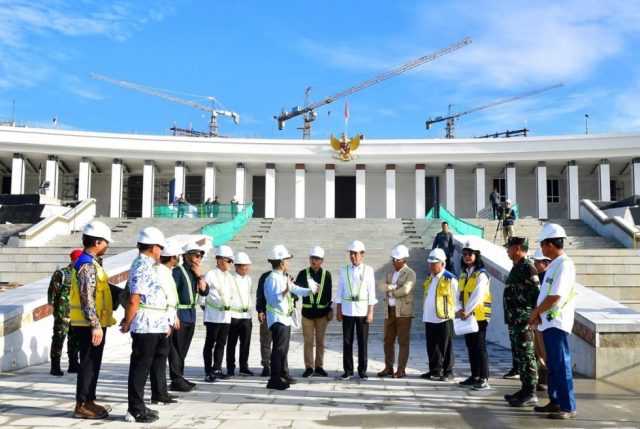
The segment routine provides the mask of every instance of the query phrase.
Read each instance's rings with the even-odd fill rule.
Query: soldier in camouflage
[[[504,317],[509,330],[509,335],[513,354],[519,365],[521,388],[515,395],[506,394],[505,399],[513,406],[518,407],[533,406],[539,404],[535,392],[537,381],[537,366],[534,343],[534,332],[528,323],[530,314],[535,307],[539,293],[540,284],[536,269],[531,261],[527,258],[528,246],[528,239],[519,237],[511,237],[505,246],[509,257],[513,262],[513,266],[506,281],[506,287],[503,295]]]
[[[56,270],[51,279],[47,294],[48,300],[48,304],[53,307],[53,315],[54,319],[52,340],[50,350],[51,369],[49,374],[57,376],[61,376],[65,373],[61,370],[60,363],[64,341],[68,336],[67,347],[67,351],[69,362],[68,373],[77,373],[79,364],[78,360],[79,346],[72,329],[70,331],[70,316],[69,318],[70,307],[69,296],[71,284],[71,266],[82,252],[81,250],[73,250],[70,255],[71,261],[69,265],[60,269]]]

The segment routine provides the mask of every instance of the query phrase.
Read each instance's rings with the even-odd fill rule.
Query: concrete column
[[[235,194],[237,201],[241,204],[245,204],[245,181],[246,173],[244,165],[241,163],[237,163],[236,168],[236,177]]]
[[[275,218],[275,201],[276,179],[276,172],[274,163],[267,163],[265,173],[265,218]]]
[[[85,200],[91,197],[91,178],[92,172],[90,159],[84,156],[79,164],[79,173],[78,190],[78,194],[77,199],[81,201]]]
[[[123,179],[123,163],[122,159],[115,158],[112,163],[111,188],[110,218],[111,217],[117,218],[122,217],[122,201]]]
[[[447,164],[445,171],[446,191],[445,202],[446,208],[450,213],[455,214],[455,170],[452,164]]]
[[[25,170],[26,166],[24,156],[20,153],[14,153],[12,162],[11,183],[11,195],[17,195],[24,194],[25,186]]]
[[[45,191],[46,196],[54,198],[58,198],[59,180],[59,170],[58,157],[54,155],[49,155],[46,162],[45,180],[49,182],[49,187]]]
[[[326,164],[325,167],[325,218],[335,218],[335,164]]]
[[[568,161],[567,168],[567,174],[568,216],[569,219],[579,219],[579,205],[578,166],[576,161],[572,160]]]
[[[365,164],[357,164],[356,167],[356,218],[366,218],[366,179]]]
[[[488,205],[488,201],[486,193],[485,184],[485,169],[483,163],[477,163],[475,169],[475,176],[476,206],[475,204],[476,218],[478,213]]]
[[[305,164],[296,164],[295,169],[295,201],[294,218],[305,218]]]
[[[145,160],[143,171],[143,182],[142,205],[142,218],[149,218],[153,217],[154,196],[155,174],[155,166],[153,160]]]
[[[517,202],[516,191],[516,168],[514,163],[507,163],[505,171],[506,199],[509,199],[514,206]]]
[[[216,172],[214,164],[212,162],[208,162],[206,166],[205,173],[205,195],[204,193],[205,202],[209,197],[213,200],[216,194],[215,190],[216,180]]]
[[[640,195],[640,157],[632,159],[631,169],[632,195]]]
[[[545,162],[539,162],[535,170],[536,172],[536,184],[537,206],[537,217],[540,219],[548,219],[547,185],[547,168]]]
[[[386,167],[386,218],[391,219],[396,218],[396,177],[395,164],[387,164]]]
[[[418,219],[426,217],[425,198],[425,164],[416,164],[415,171],[415,215]]]
[[[611,201],[610,178],[610,165],[608,159],[601,159],[598,165],[598,169],[599,199],[602,201]]]
[[[186,166],[184,162],[180,161],[176,161],[174,168],[174,200],[184,194],[185,194],[186,170]],[[183,196],[186,198],[186,195]],[[173,203],[173,201],[170,202]]]

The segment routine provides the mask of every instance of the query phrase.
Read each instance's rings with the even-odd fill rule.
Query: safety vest
[[[291,317],[295,311],[295,308],[293,304],[293,300],[291,296],[291,292],[286,294],[287,304],[287,311],[286,313],[279,310],[267,304],[266,306],[266,310],[272,313],[285,317]]]
[[[547,320],[553,320],[561,313],[564,308],[570,301],[574,299],[577,294],[575,290],[575,281],[571,290],[567,297],[547,311]],[[553,272],[549,277],[545,276],[545,281],[547,284],[547,296],[549,296],[551,286],[559,268],[563,265],[565,261],[562,261],[562,264],[558,264],[555,268]]]
[[[308,297],[310,304],[303,304],[303,308],[315,308],[313,307],[320,309],[328,307],[326,304],[320,304],[320,301],[324,287],[325,280],[326,270],[320,268],[322,271],[320,285],[316,298],[311,293]],[[306,271],[307,278],[311,278],[310,268],[307,268]]]
[[[454,296],[451,292],[451,282],[453,275],[446,270],[440,278],[436,287],[436,294],[435,305],[437,317],[441,319],[453,319],[455,314]],[[424,283],[423,302],[426,298],[432,279],[432,273],[427,278]]]
[[[231,274],[232,278],[233,278],[236,289],[241,306],[239,307],[235,307],[231,306],[230,309],[232,312],[239,313],[245,313],[249,311],[250,309],[248,301],[245,305],[245,303],[243,297],[242,291],[239,286],[235,275]],[[251,294],[251,289],[249,292],[249,297]]]
[[[481,273],[487,275],[489,288],[490,283],[490,279],[485,269],[481,268],[472,273],[470,277],[467,278],[467,274],[466,269],[461,273],[459,279],[458,287],[460,291],[460,295],[463,309],[464,309],[476,287],[478,277]],[[488,288],[482,302],[474,308],[473,313],[477,321],[489,321],[491,317],[491,295]]]
[[[190,277],[185,269],[184,265],[180,265],[179,267],[181,270],[187,283],[189,295],[189,304],[180,304],[178,300],[177,309],[191,309],[195,308],[196,304],[194,297],[193,288]]]
[[[345,297],[343,294],[343,302],[349,302],[368,301],[368,293],[366,297],[361,297],[360,294],[366,266],[362,263],[362,274],[357,285],[357,290],[354,290],[352,282],[352,277],[350,271],[351,266],[346,264],[346,275],[348,284],[348,288],[349,296]]]
[[[230,302],[232,297],[225,297],[224,290],[224,284],[221,280],[218,274],[214,270],[214,274],[220,285],[220,294],[222,305],[219,305],[210,300],[208,295],[205,300],[206,305],[219,311],[223,312],[227,311],[231,309]],[[227,272],[228,277],[233,275]]]
[[[101,327],[106,328],[115,325],[116,321],[113,317],[113,304],[112,297],[108,282],[108,276],[99,263],[89,254],[83,253],[75,263],[72,270],[70,298],[70,322],[72,326],[89,327],[89,322],[83,315],[80,298],[80,292],[77,277],[77,271],[81,265],[88,263],[92,263],[96,272],[95,307],[96,311]]]

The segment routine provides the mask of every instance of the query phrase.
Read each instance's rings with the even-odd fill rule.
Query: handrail
[[[245,205],[244,209],[229,221],[221,223],[214,223],[206,226],[201,229],[201,233],[210,237],[213,241],[213,245],[218,246],[232,240],[240,230],[244,227],[248,220],[252,218],[253,214],[253,203]]]
[[[610,217],[596,206],[591,200],[587,199],[580,200],[580,219],[601,235],[611,237],[623,245],[628,248],[636,248],[637,244],[638,236],[640,232],[636,227],[626,223],[622,217],[618,216]]]
[[[181,217],[192,218],[232,219],[242,211],[248,205],[244,204],[190,204],[188,203],[181,206],[177,204],[159,205],[154,205],[154,217],[159,218],[177,218]]]
[[[454,233],[465,235],[473,235],[484,239],[484,228],[465,221],[457,217],[447,210],[445,206],[440,205],[439,208],[440,219],[447,222]],[[433,209],[431,209],[427,215],[426,219],[433,219]]]

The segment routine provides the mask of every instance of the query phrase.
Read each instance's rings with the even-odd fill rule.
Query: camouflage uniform
[[[70,320],[69,316],[70,308],[69,296],[71,284],[71,270],[68,266],[56,271],[52,276],[48,290],[48,302],[53,308],[54,323],[52,340],[50,354],[51,359],[55,358],[60,359],[65,339],[68,335],[67,352],[70,362],[77,362],[79,350],[79,346],[72,330],[69,329],[70,325]]]
[[[504,314],[505,322],[508,326],[513,356],[518,364],[518,368],[523,392],[534,393],[537,382],[537,366],[534,343],[534,332],[528,324],[529,317],[536,304],[539,293],[540,282],[534,264],[527,258],[523,258],[513,266],[507,279],[503,296]]]

